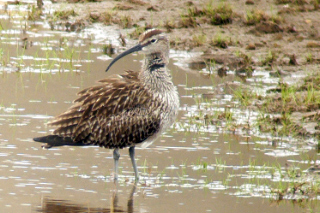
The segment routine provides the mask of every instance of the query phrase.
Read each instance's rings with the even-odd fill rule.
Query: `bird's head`
[[[135,46],[118,55],[118,56],[113,59],[107,68],[106,71],[108,71],[113,64],[117,61],[125,56],[134,52],[141,51],[147,55],[150,55],[159,53],[165,56],[166,57],[168,57],[169,51],[169,44],[167,36],[166,36],[162,30],[156,29],[151,29],[144,32],[144,33],[139,36],[139,43]]]

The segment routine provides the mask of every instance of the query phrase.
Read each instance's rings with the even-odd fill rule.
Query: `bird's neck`
[[[155,92],[162,92],[162,93],[172,89],[174,86],[172,82],[171,74],[167,67],[168,61],[168,52],[165,56],[164,54],[166,53],[155,53],[151,54],[147,54],[145,57],[144,63],[141,71],[139,75],[139,77],[142,81],[143,85],[148,89],[152,90]]]
[[[152,54],[147,54],[145,57],[145,59],[143,69],[146,69],[152,71],[157,69],[158,68],[165,67],[168,63],[168,56],[163,53],[154,53]]]

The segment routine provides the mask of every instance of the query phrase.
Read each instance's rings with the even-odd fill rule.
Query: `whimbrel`
[[[119,150],[129,146],[129,153],[132,163],[136,180],[139,178],[138,171],[134,157],[136,145],[145,142],[152,142],[163,132],[172,125],[177,115],[179,106],[179,99],[177,90],[172,81],[171,74],[167,67],[169,60],[169,41],[163,31],[156,29],[152,29],[141,34],[137,45],[120,54],[111,61],[106,71],[119,59],[133,52],[142,51],[145,55],[143,66],[139,72],[133,71],[129,71],[116,77],[108,78],[99,81],[99,85],[87,88],[78,93],[80,97],[74,101],[74,105],[70,107],[67,111],[56,117],[48,124],[56,127],[52,135],[42,137],[34,138],[34,141],[47,143],[44,148],[67,145],[72,146],[98,145],[106,148],[113,149],[115,180],[118,178],[118,161],[120,157]]]

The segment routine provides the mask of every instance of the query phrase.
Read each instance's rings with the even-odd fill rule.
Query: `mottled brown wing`
[[[76,141],[83,140],[82,138],[86,136],[84,144],[88,143],[106,147],[107,148],[121,148],[134,145],[142,142],[154,134],[159,130],[160,123],[160,119],[158,114],[152,111],[142,108],[138,106],[132,109],[123,112],[114,116],[106,118],[103,114],[99,114],[98,117],[91,117],[91,120],[87,123],[91,126],[87,129],[92,131],[90,132],[92,133],[82,132],[86,134],[81,134],[77,135]]]
[[[65,137],[71,137],[75,143],[96,144],[110,148],[115,147],[122,147],[141,142],[156,132],[159,127],[160,120],[150,109],[152,103],[151,98],[141,86],[138,82],[137,73],[130,71],[118,78],[109,78],[100,81],[101,85],[94,86],[83,90],[79,93],[80,97],[75,100],[75,104],[64,113],[56,117],[49,125],[58,126],[53,134]],[[129,130],[132,134],[128,134]]]

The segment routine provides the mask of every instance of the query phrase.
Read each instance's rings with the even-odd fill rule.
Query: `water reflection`
[[[110,198],[110,206],[109,208],[97,207],[91,207],[84,203],[81,204],[66,200],[61,200],[47,197],[43,199],[43,200],[41,204],[40,209],[37,209],[37,212],[49,213],[81,213],[85,212],[96,213],[123,212],[127,212],[130,213],[134,212],[134,204],[133,197],[136,190],[136,184],[134,184],[132,188],[129,196],[127,202],[127,207],[126,211],[125,208],[118,205],[119,201],[118,192],[116,189],[112,194]]]

